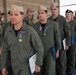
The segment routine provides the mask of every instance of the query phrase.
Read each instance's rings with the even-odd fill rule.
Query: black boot
[[[72,71],[70,69],[66,69],[66,75],[72,75]]]

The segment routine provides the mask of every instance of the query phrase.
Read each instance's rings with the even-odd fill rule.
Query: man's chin
[[[15,22],[11,22],[11,24],[16,25],[16,23]]]
[[[41,21],[45,20],[43,19],[43,18],[39,20]]]

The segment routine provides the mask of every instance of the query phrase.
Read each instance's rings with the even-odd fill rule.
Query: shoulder
[[[23,20],[28,20],[28,19],[27,15],[26,18],[25,16]]]
[[[64,16],[60,15],[58,17],[62,20],[66,20]]]
[[[11,29],[11,25],[10,27],[8,26],[5,31],[4,34],[5,37],[8,37]]]
[[[53,27],[57,27],[58,26],[54,21],[48,20],[48,25]]]
[[[11,22],[10,21],[6,23],[5,22],[3,26],[6,27],[11,26]]]
[[[34,33],[35,32],[34,28],[26,24],[25,23],[26,28],[29,33]]]
[[[47,22],[50,24],[56,24],[54,21],[47,19]]]
[[[76,21],[72,20],[72,22],[75,26],[76,25]]]
[[[35,23],[34,24],[34,28],[36,28],[36,27],[40,26],[40,22],[39,21]]]
[[[50,20],[52,20],[52,16],[51,16],[47,18]]]

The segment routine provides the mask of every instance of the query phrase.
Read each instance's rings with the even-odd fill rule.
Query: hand
[[[59,50],[57,50],[56,54],[56,58],[60,57],[59,56]]]
[[[7,75],[8,74],[8,70],[7,72],[6,68],[3,68],[1,72],[2,74],[3,75]]]
[[[69,49],[69,45],[68,47],[67,45],[65,50],[68,50]]]
[[[41,67],[36,65],[35,70],[35,72],[40,72]]]

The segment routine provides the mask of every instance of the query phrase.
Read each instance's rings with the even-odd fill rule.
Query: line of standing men
[[[39,22],[38,22],[34,24],[34,28],[37,32],[36,34],[33,29],[29,27],[29,26],[22,23],[23,18],[21,17],[22,13],[18,13],[20,12],[20,8],[16,10],[14,8],[16,8],[16,6],[11,10],[10,16],[10,20],[11,22],[14,26],[9,27],[8,30],[6,30],[3,42],[2,51],[1,63],[3,69],[2,70],[2,75],[6,74],[7,75],[8,71],[7,66],[8,68],[8,63],[7,65],[8,59],[7,60],[8,56],[8,53],[12,54],[10,55],[11,59],[11,63],[10,61],[13,71],[14,75],[26,75],[24,74],[30,75],[28,67],[29,64],[28,64],[28,60],[27,60],[30,55],[31,51],[35,50],[38,54],[37,63],[38,63],[36,67],[36,71],[35,75],[65,75],[66,69],[66,50],[68,50],[70,45],[71,45],[71,38],[70,27],[66,20],[63,16],[59,15],[58,8],[59,8],[57,3],[53,3],[50,8],[51,10],[52,16],[50,16],[47,20],[47,8],[43,6],[40,6],[38,10],[38,16]],[[63,43],[62,43],[65,38],[66,38],[66,48],[64,51],[63,47]],[[18,22],[19,17],[16,16],[19,16],[19,14],[21,19]],[[15,35],[13,38],[13,35],[14,34]],[[39,41],[40,39],[41,37],[41,41]],[[26,42],[28,43],[26,46]],[[13,34],[12,35],[11,32],[13,33]],[[9,36],[10,34],[11,36],[11,37]],[[17,54],[14,53],[17,52]],[[28,55],[26,53],[27,51]],[[31,56],[33,53],[32,51],[32,53]],[[24,38],[25,36],[25,40]],[[43,43],[43,47],[42,45]],[[13,56],[14,54],[14,58]],[[26,60],[27,62],[25,62]],[[15,24],[16,23],[18,24]],[[7,50],[8,49],[10,50]],[[25,69],[27,70],[24,70]]]
[[[57,75],[65,75],[66,67],[66,50],[68,50],[70,45],[71,40],[70,27],[66,21],[66,20],[63,16],[59,15],[59,11],[58,13],[59,9],[57,8],[59,8],[58,4],[54,3],[53,3],[51,7],[51,11],[52,15],[53,16],[49,17],[49,19],[57,23],[59,26],[61,37],[62,48],[59,52],[59,57],[56,61],[56,69],[57,73],[56,71]],[[66,37],[66,48],[64,51],[63,45],[63,41]]]
[[[1,49],[2,44],[3,34],[2,36],[3,32],[3,28],[4,22],[2,20],[2,16],[4,15],[0,10],[0,70],[1,68],[1,55],[2,47]],[[1,75],[1,70],[0,73]]]
[[[9,73],[9,65],[11,65],[13,73],[13,75],[30,75],[29,65],[28,58],[36,52],[37,54],[36,68],[35,71],[38,72],[40,71],[40,66],[43,64],[44,50],[42,43],[40,39],[40,38],[35,30],[31,27],[24,23],[23,22],[24,12],[23,7],[15,5],[12,5],[10,9],[10,15],[9,13],[10,21],[8,24],[8,26],[5,32],[2,46],[1,61],[1,71],[2,75],[12,75],[10,74]]]
[[[71,34],[71,46],[69,47],[69,51],[68,49],[66,53],[67,55],[66,59],[67,57],[67,63],[66,72],[68,75],[72,75],[72,73],[75,67],[75,60],[76,46],[76,23],[74,19],[73,20],[74,16],[73,18],[73,12],[71,10],[67,9],[65,13],[65,16],[67,21],[70,26]]]

